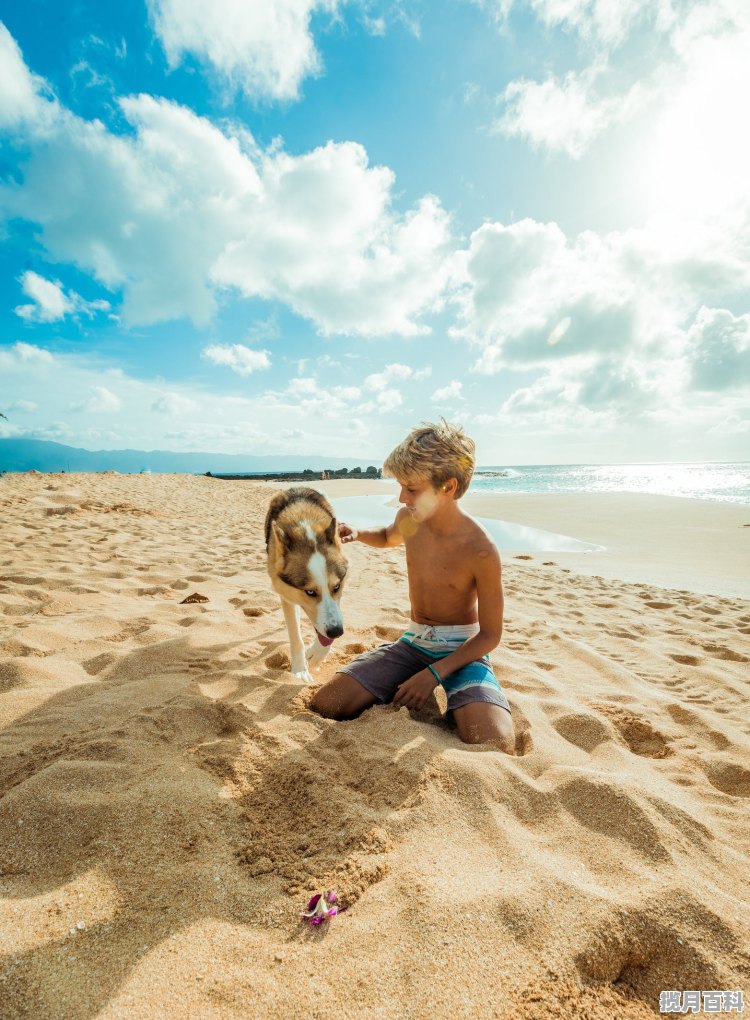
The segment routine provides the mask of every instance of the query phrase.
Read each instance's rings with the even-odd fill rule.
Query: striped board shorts
[[[351,676],[381,703],[390,703],[400,685],[416,673],[449,655],[468,639],[479,632],[479,623],[451,626],[432,626],[412,621],[398,641],[385,644],[361,655],[338,670]],[[493,672],[487,655],[460,668],[443,679],[442,684],[447,696],[449,712],[471,703],[482,702],[497,705],[511,712],[507,698]]]

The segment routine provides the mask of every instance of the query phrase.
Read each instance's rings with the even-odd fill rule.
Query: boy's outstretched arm
[[[377,529],[355,529],[343,522],[339,523],[339,537],[343,543],[358,541],[376,548],[394,547],[403,543],[404,539],[399,525],[409,513],[406,509],[400,509],[392,523],[385,527]]]
[[[454,652],[433,664],[434,670],[443,678],[492,651],[500,642],[502,635],[504,601],[502,583],[501,563],[499,553],[494,545],[490,549],[484,550],[477,555],[475,567],[479,632],[467,640]],[[394,705],[418,708],[423,707],[438,683],[431,670],[425,669],[414,675],[399,686],[393,700]]]

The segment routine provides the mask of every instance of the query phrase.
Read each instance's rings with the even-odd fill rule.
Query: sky
[[[0,0],[0,413],[0,436],[45,439],[94,450],[127,448],[258,454],[325,454],[379,463],[413,426],[441,417],[460,423],[476,440],[480,465],[750,460],[750,5],[744,0],[138,0],[118,5],[89,0]]]

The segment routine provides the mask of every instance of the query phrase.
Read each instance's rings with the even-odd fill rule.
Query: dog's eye
[[[334,593],[338,592],[342,584],[338,583],[333,587],[332,592]]]
[[[310,597],[315,597],[317,594],[316,590],[312,589],[308,590],[305,590],[305,594],[309,596]]]

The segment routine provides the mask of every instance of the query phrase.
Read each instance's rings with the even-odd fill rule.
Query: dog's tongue
[[[318,631],[316,629],[316,633],[319,641],[325,648],[333,643],[333,639],[327,637],[323,635]]]

